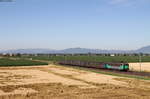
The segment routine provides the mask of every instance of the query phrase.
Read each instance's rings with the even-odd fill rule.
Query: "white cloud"
[[[130,0],[109,0],[109,3],[112,4],[118,4],[122,3],[126,3]]]

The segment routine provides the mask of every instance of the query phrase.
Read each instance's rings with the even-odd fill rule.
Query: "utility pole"
[[[140,71],[141,73],[141,64],[142,60],[141,57],[141,53],[139,53],[139,61]]]
[[[65,59],[65,63],[67,61],[67,57],[65,53],[64,57]]]

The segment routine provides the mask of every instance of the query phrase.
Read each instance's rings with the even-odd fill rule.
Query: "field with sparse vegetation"
[[[4,67],[0,68],[0,99],[149,99],[150,97],[150,81],[146,80],[144,80],[122,77],[111,75],[107,75],[99,73],[72,68],[56,65],[51,65],[53,64],[46,66],[36,66],[15,67]]]

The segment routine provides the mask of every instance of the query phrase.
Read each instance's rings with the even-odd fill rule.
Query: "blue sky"
[[[32,48],[40,48],[61,49],[77,47],[87,48],[108,49],[135,49],[139,48],[143,46],[150,45],[150,0],[14,0],[14,2],[0,2],[0,49],[4,50],[7,49]]]

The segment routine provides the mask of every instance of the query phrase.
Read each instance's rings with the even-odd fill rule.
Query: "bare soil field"
[[[0,70],[0,99],[150,99],[150,81],[147,81],[135,79],[131,79],[123,77],[118,77],[114,76],[95,73],[88,71],[81,70],[62,66],[54,65],[49,65],[47,66],[42,66],[20,67],[1,67]]]
[[[143,71],[150,72],[150,62],[142,62],[141,65],[141,71]],[[128,69],[135,71],[140,71],[140,64],[138,63],[129,63],[130,68]]]

